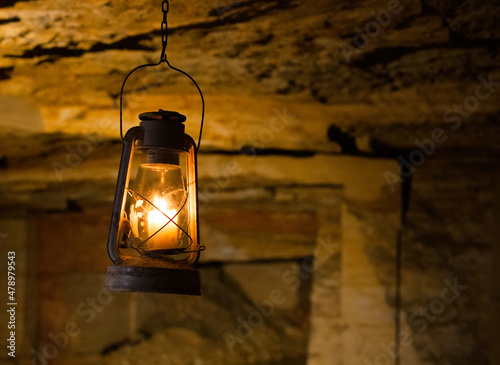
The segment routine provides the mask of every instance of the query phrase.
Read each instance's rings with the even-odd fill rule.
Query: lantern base
[[[108,267],[105,279],[105,287],[112,291],[145,292],[167,293],[193,295],[201,295],[199,271],[194,268],[187,266],[176,267],[173,265],[160,265],[166,267],[130,266],[125,260],[122,264]]]

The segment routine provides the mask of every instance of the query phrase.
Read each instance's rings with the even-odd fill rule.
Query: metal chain
[[[169,1],[165,0],[162,3],[162,7],[163,19],[161,25],[162,47],[160,62],[162,61],[166,61],[167,59],[166,53],[166,49],[168,41],[168,31],[167,16],[169,9]]]

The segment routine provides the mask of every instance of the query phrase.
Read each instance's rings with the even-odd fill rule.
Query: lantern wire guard
[[[185,221],[182,211],[195,212],[197,221],[197,203],[191,202],[196,199],[196,156],[200,146],[204,121],[205,105],[203,94],[195,80],[187,73],[171,65],[167,58],[166,49],[168,40],[167,16],[169,9],[169,2],[165,0],[162,4],[163,19],[161,25],[162,48],[159,62],[141,65],[136,67],[128,73],[123,82],[120,92],[120,136],[123,142],[123,147],[108,244],[108,253],[115,266],[108,266],[105,285],[109,289],[115,291],[155,292],[200,295],[200,286],[199,273],[195,268],[201,251],[206,248],[198,243],[198,230],[196,221],[194,232],[191,224],[184,226],[181,222]],[[197,145],[188,135],[184,134],[184,122],[186,117],[176,112],[162,110],[140,114],[141,127],[133,127],[123,136],[123,91],[128,78],[136,71],[142,68],[158,66],[165,62],[169,68],[188,77],[196,87],[201,98],[202,109],[199,136]],[[157,201],[153,201],[137,190],[129,188],[128,181],[134,147],[138,152],[143,154],[143,162],[145,166],[165,164],[169,166],[179,166],[179,153],[185,150],[187,170],[194,182],[188,183],[188,187],[168,194],[177,194],[178,205],[167,215]],[[127,198],[135,202],[136,216],[141,217],[146,206],[150,208],[147,214],[151,224],[153,213],[161,218],[160,224],[147,226],[146,234],[137,234],[137,217],[133,223],[134,210],[127,216],[124,207]],[[183,237],[183,244],[176,247],[155,247],[154,241],[160,242],[167,232],[174,230]],[[118,249],[119,245],[134,250],[137,254],[130,256],[121,254]],[[171,259],[175,254],[186,258],[178,260]],[[171,229],[164,229],[168,224]],[[144,221],[139,222],[144,226]]]

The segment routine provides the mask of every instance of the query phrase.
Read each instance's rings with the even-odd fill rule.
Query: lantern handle
[[[186,72],[171,65],[167,59],[166,50],[168,39],[167,16],[169,9],[169,4],[167,0],[162,1],[162,7],[163,19],[161,24],[162,44],[162,48],[159,62],[141,65],[136,67],[127,74],[122,84],[120,92],[120,136],[123,142],[124,139],[123,132],[122,110],[123,106],[123,92],[126,82],[133,72],[141,68],[157,66],[164,62],[168,65],[169,68],[186,76],[194,83],[200,95],[202,106],[200,129],[198,143],[196,147],[196,154],[200,147],[202,135],[204,121],[205,107],[205,103],[202,91],[196,81]]]

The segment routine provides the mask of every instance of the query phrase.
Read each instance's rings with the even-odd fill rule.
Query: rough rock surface
[[[0,239],[2,251],[15,249],[19,253],[20,293],[18,349],[21,363],[32,363],[34,349],[40,351],[73,319],[83,328],[50,363],[59,364],[156,364],[394,364],[395,313],[400,313],[400,364],[498,364],[499,282],[498,220],[500,209],[498,175],[500,124],[500,7],[494,0],[376,0],[170,1],[168,52],[170,63],[192,74],[204,92],[207,110],[199,158],[201,235],[208,248],[201,262],[205,295],[200,298],[121,294],[89,323],[75,309],[100,292],[107,259],[104,248],[121,147],[118,126],[120,85],[128,72],[139,64],[157,62],[160,54],[160,1],[144,0],[125,1],[16,0],[0,2]],[[139,70],[127,82],[124,98],[124,130],[136,124],[138,113],[163,108],[187,114],[187,133],[198,138],[202,105],[191,81],[164,66]],[[267,301],[274,289],[281,289],[288,299],[247,338],[229,351],[223,333],[236,334],[240,320],[256,310],[255,302]],[[454,280],[467,287],[452,300],[441,294]],[[2,352],[0,363],[14,364]],[[401,165],[404,182],[398,179],[397,163]],[[330,244],[327,257],[322,256],[325,241]]]

